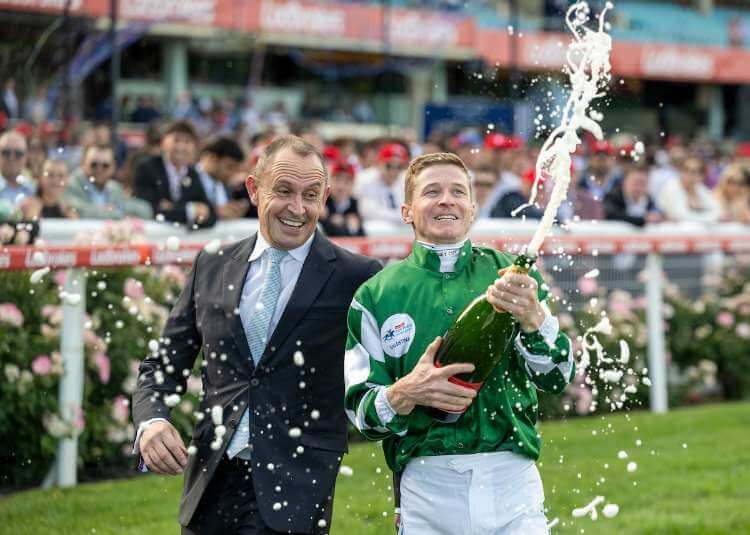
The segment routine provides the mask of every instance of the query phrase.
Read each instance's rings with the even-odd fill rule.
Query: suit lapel
[[[250,265],[249,259],[257,240],[257,234],[244,240],[237,249],[228,262],[224,263],[222,274],[222,303],[226,308],[226,312],[232,323],[230,327],[242,361],[240,369],[247,373],[252,373],[254,365],[241,317],[239,313],[240,299]]]
[[[163,156],[155,156],[155,169],[157,170],[158,176],[156,182],[160,196],[174,202],[171,195],[171,190],[169,186],[169,180]]]
[[[303,318],[305,314],[315,300],[335,269],[334,264],[336,257],[332,244],[317,230],[312,245],[292,294],[263,354],[260,363],[263,363],[273,355],[271,348],[279,347]]]

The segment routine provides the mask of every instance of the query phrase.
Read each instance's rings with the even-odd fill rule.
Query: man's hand
[[[194,202],[193,204],[194,208],[195,220],[196,223],[202,223],[208,219],[210,215],[210,209],[208,205],[204,203],[200,202]]]
[[[474,369],[474,365],[467,363],[450,364],[439,368],[434,365],[435,355],[442,341],[442,337],[437,337],[427,348],[412,371],[392,385],[387,389],[386,394],[388,401],[397,414],[405,415],[411,413],[417,405],[434,407],[449,412],[463,412],[470,405],[477,394],[475,390],[454,384],[448,381],[451,376],[463,373],[471,373]]]
[[[538,300],[537,290],[538,286],[536,280],[528,275],[512,272],[508,270],[501,270],[497,273],[502,277],[487,288],[487,301],[497,310],[503,310],[508,312],[519,322],[523,332],[532,332],[538,330],[544,320],[545,314]]]
[[[150,424],[142,433],[139,443],[139,450],[149,470],[158,474],[175,475],[181,474],[187,462],[187,451],[178,432],[170,422],[159,420]]]

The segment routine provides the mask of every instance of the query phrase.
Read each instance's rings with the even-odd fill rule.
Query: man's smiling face
[[[326,176],[321,162],[315,154],[301,156],[295,153],[293,149],[286,147],[279,150],[264,172],[262,177],[251,176],[247,178],[246,184],[251,200],[258,208],[260,231],[269,244],[278,249],[289,250],[299,247],[313,234],[329,193],[329,187],[326,182]]]
[[[405,222],[413,225],[418,240],[434,244],[450,244],[459,242],[465,238],[474,219],[475,209],[471,196],[469,178],[459,166],[447,163],[429,166],[418,174],[410,204],[404,204],[402,208],[402,216]]]

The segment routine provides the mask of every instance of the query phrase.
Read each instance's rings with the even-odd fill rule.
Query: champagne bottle
[[[435,366],[440,367],[455,363],[473,363],[476,369],[472,372],[456,375],[449,378],[450,382],[479,391],[485,381],[501,358],[508,354],[519,330],[518,322],[507,311],[497,311],[487,300],[484,292],[468,304],[447,331],[435,357]],[[448,412],[429,406],[426,410],[430,416],[443,423],[455,423],[464,412]],[[508,270],[512,272],[527,274],[535,262],[535,257],[520,254]]]

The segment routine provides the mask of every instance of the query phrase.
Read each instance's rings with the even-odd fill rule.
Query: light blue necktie
[[[245,326],[245,332],[254,362],[257,366],[268,342],[270,321],[273,317],[281,290],[280,262],[288,252],[272,248],[268,248],[264,253],[268,258],[268,269],[263,284],[260,297],[255,307],[250,313]],[[227,453],[230,458],[234,457],[241,451],[247,447],[249,438],[249,418],[250,406],[245,410],[227,449]]]

